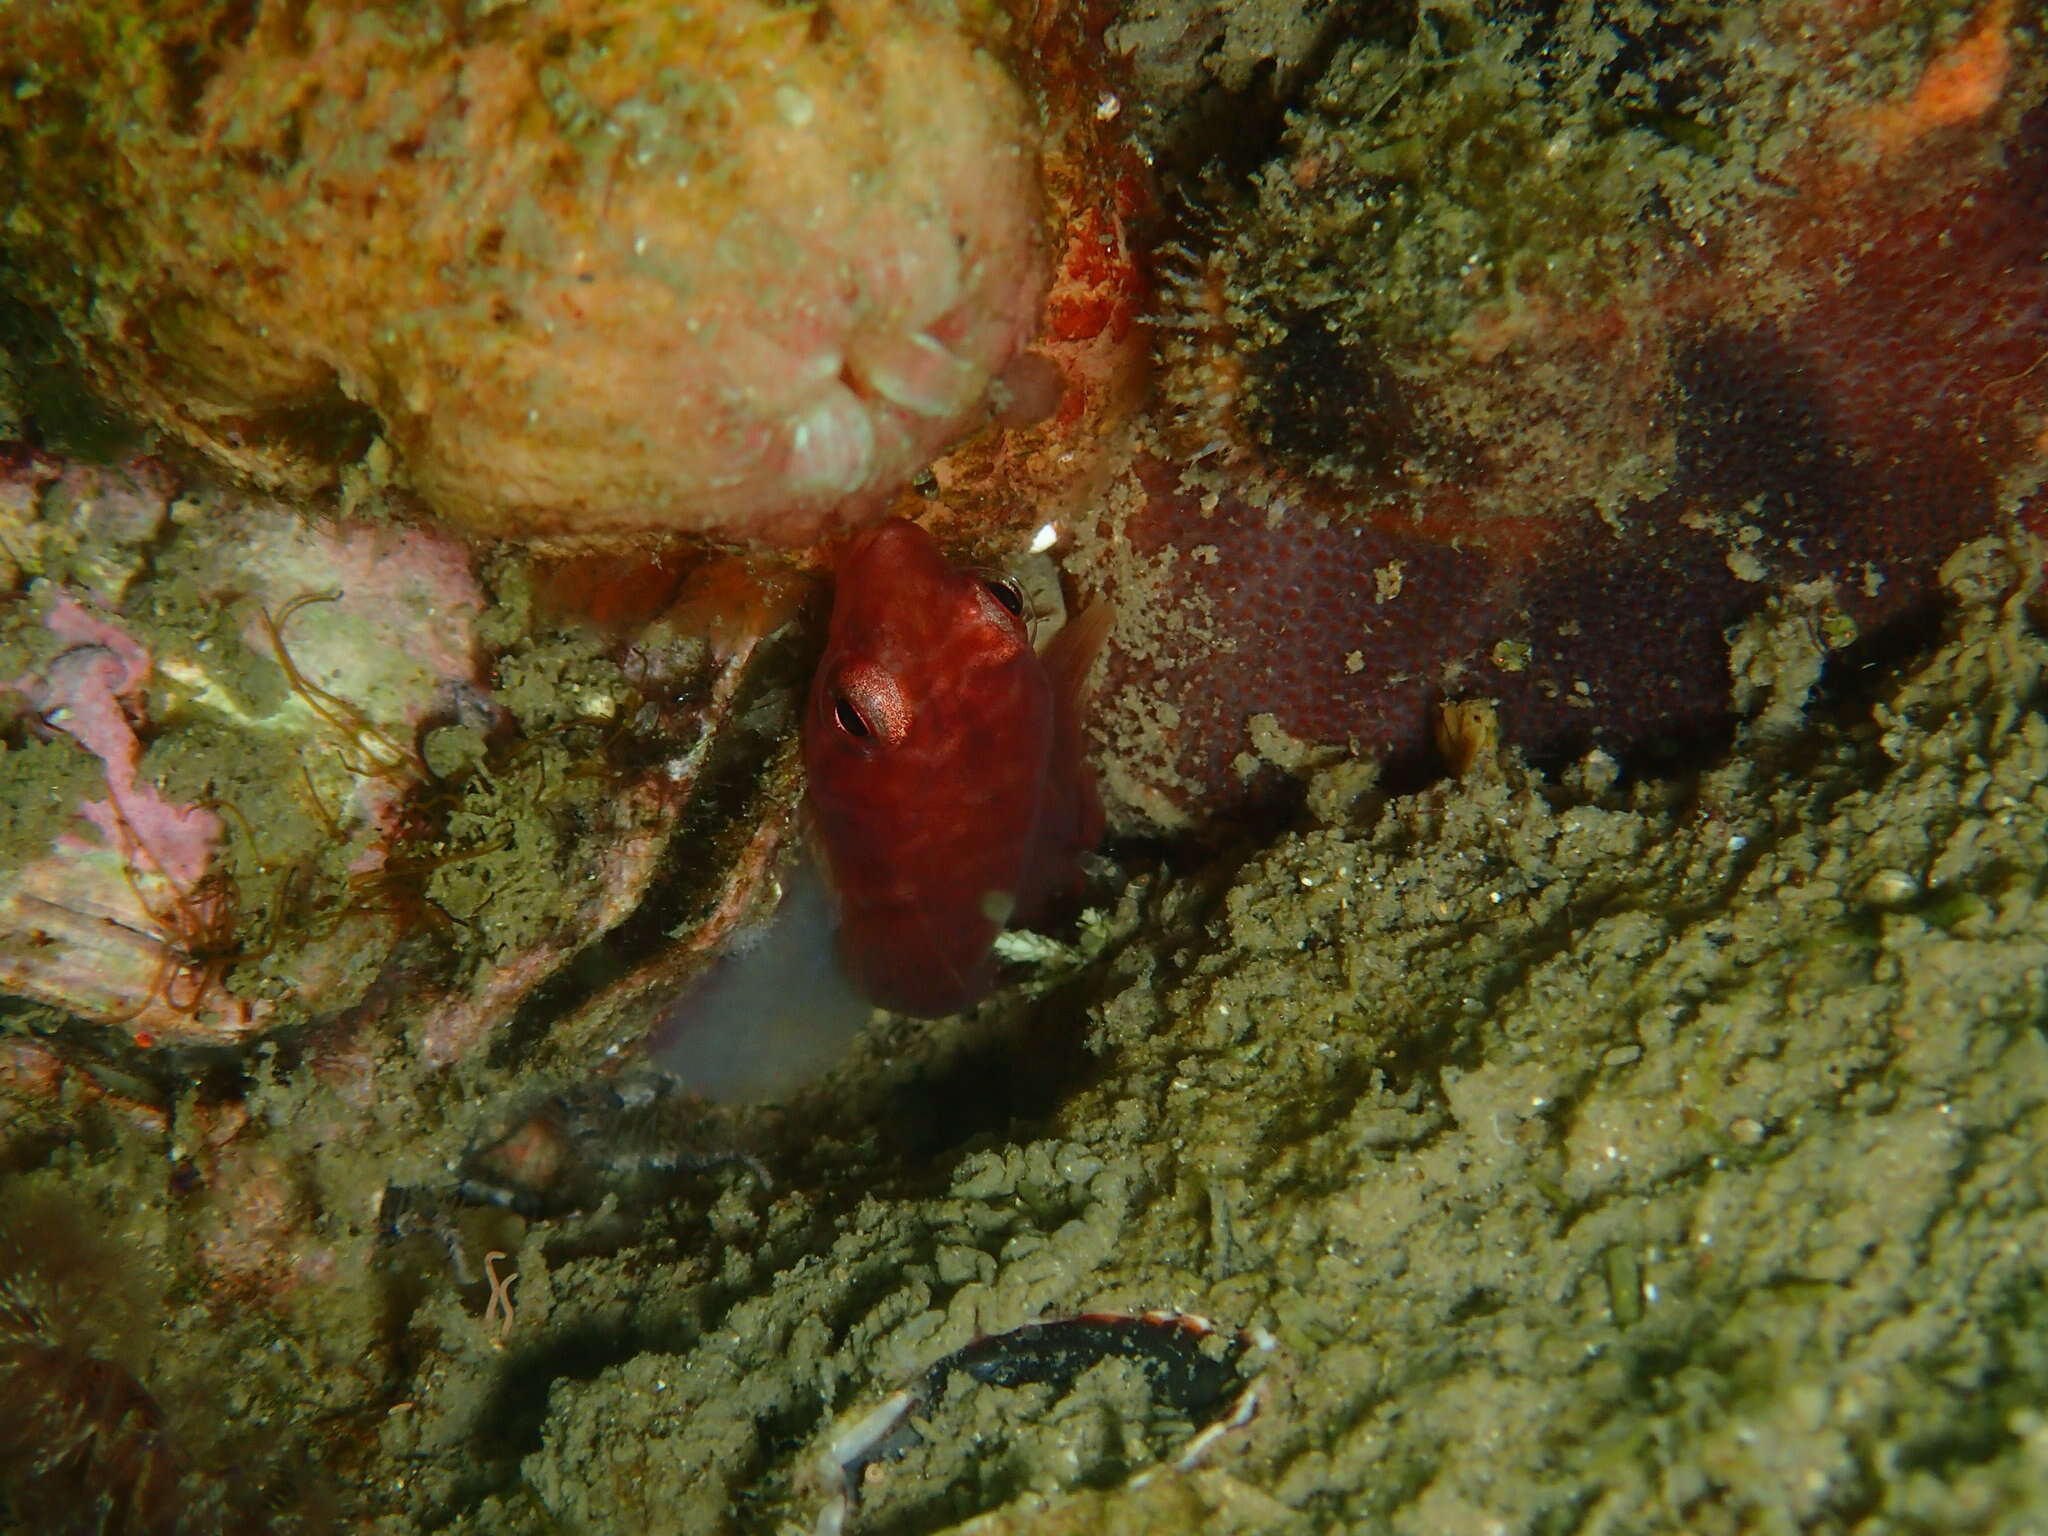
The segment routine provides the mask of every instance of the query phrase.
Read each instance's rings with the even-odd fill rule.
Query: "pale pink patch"
[[[352,875],[371,872],[383,868],[386,862],[388,843],[397,840],[402,834],[408,795],[406,787],[383,778],[357,778],[354,787],[354,801],[362,822],[374,829],[386,842],[373,844],[363,850],[349,865],[348,872]]]
[[[72,647],[59,654],[39,675],[27,674],[6,685],[25,696],[49,726],[70,736],[104,763],[109,799],[81,802],[79,813],[99,829],[108,846],[181,887],[189,887],[205,873],[222,831],[218,816],[199,807],[175,804],[137,776],[142,747],[128,718],[151,674],[151,661],[145,648],[124,630],[67,596],[62,596],[46,618],[46,627]]]
[[[319,590],[335,593],[334,601],[310,606],[286,625],[294,662],[316,685],[333,690],[379,725],[412,724],[433,704],[432,688],[398,685],[399,707],[394,708],[393,681],[417,670],[432,679],[477,680],[473,620],[483,607],[466,548],[443,535],[370,524],[344,524],[295,532],[292,548],[263,563],[259,573],[264,604],[275,614],[290,600]],[[252,611],[242,631],[245,643],[262,655],[272,653],[272,641],[259,616]]]
[[[54,1100],[60,1091],[67,1070],[60,1058],[42,1046],[26,1039],[0,1040],[0,1088],[16,1100]]]

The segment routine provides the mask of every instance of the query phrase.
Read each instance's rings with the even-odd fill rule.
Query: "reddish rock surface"
[[[1904,86],[1831,103],[1775,161],[1762,155],[1715,212],[1683,220],[1660,208],[1609,209],[1625,271],[1530,278],[1450,310],[1455,328],[1404,332],[1356,298],[1378,274],[1366,266],[1322,275],[1323,298],[1298,301],[1343,242],[1280,258],[1263,245],[1275,223],[1205,223],[1206,242],[1164,255],[1161,386],[1069,561],[1086,596],[1108,595],[1120,608],[1098,720],[1113,801],[1125,824],[1198,821],[1242,804],[1312,745],[1425,763],[1434,708],[1451,699],[1496,700],[1505,740],[1539,758],[1665,749],[1725,730],[1737,709],[1730,636],[1765,609],[1795,615],[1819,655],[1875,640],[1936,602],[1935,572],[1959,544],[2008,524],[2040,487],[2048,452],[2048,122],[2038,46],[1994,3],[1960,29],[1892,43]],[[1374,177],[1338,167],[1297,127],[1290,181],[1323,179],[1311,211],[1371,203]],[[1859,34],[1842,19],[1799,44],[1816,73],[1835,67]]]

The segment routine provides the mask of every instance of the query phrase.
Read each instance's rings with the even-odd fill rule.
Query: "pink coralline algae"
[[[27,583],[0,607],[0,766],[9,808],[0,855],[0,989],[77,1017],[98,1046],[231,1045],[313,1012],[333,1012],[360,998],[406,928],[403,895],[422,832],[417,807],[430,775],[418,746],[424,732],[480,708],[476,621],[482,602],[466,549],[445,535],[387,522],[308,520],[282,507],[181,480],[157,460],[93,468],[25,450],[0,459],[0,534]]]
[[[231,931],[235,915],[221,907],[222,892],[207,879],[224,831],[219,816],[204,807],[174,802],[138,775],[142,749],[135,727],[153,662],[128,632],[67,596],[59,596],[44,623],[65,647],[38,673],[18,677],[5,686],[24,697],[48,730],[68,737],[103,764],[106,798],[88,797],[71,808],[76,817],[98,830],[98,848],[71,831],[54,835],[46,855],[18,870],[0,904],[0,984],[86,1014],[123,1022],[139,1041],[176,1038],[195,1031],[209,1038],[233,1038],[250,1028],[258,1016],[246,1000],[218,989],[206,948],[215,926]]]
[[[49,630],[68,645],[39,676],[23,676],[8,685],[27,698],[48,726],[69,736],[105,764],[108,799],[83,801],[78,812],[100,831],[106,843],[163,879],[188,889],[204,875],[222,831],[219,816],[199,806],[174,804],[136,774],[142,750],[130,718],[149,680],[151,661],[144,648],[124,631],[69,597],[59,597],[45,621]]]

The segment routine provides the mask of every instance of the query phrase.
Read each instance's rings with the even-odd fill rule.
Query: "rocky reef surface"
[[[1367,15],[1165,5],[1007,16],[876,5],[829,12],[582,5],[407,8],[170,5],[135,23],[37,10],[30,69],[9,63],[0,328],[0,1524],[55,1531],[1662,1531],[2022,1532],[2048,1519],[2048,1107],[2048,756],[2042,483],[2048,472],[2048,122],[2038,18],[2009,3],[1393,7]],[[958,270],[1016,301],[908,281],[949,265],[926,246],[850,275],[847,335],[799,328],[770,376],[931,426],[832,486],[760,457],[770,542],[876,513],[895,479],[974,425],[898,502],[992,564],[1043,523],[1051,546],[1023,569],[1035,614],[1108,591],[1121,605],[1095,724],[1113,831],[1075,912],[1002,941],[1006,986],[972,1014],[926,1023],[875,1015],[836,1067],[757,1102],[713,1103],[649,1063],[648,1034],[797,879],[795,712],[820,628],[806,564],[642,543],[620,562],[473,541],[431,514],[553,535],[566,507],[617,534],[660,449],[693,474],[736,440],[646,435],[644,362],[678,363],[679,314],[767,294],[676,279],[704,253],[674,157],[703,144],[728,193],[815,172],[908,236],[951,230],[961,202],[907,195],[931,122],[878,36],[974,66],[948,165],[1010,216]],[[903,340],[897,280],[988,322],[971,389]],[[460,191],[409,257],[368,185]],[[555,212],[487,249],[449,246],[492,189]],[[330,303],[282,281],[276,251],[389,279],[396,309],[335,277]],[[804,73],[849,131],[805,158]],[[740,389],[718,399],[784,433],[802,410]],[[483,173],[564,152],[538,193]],[[102,110],[121,91],[175,110],[124,125]],[[293,60],[334,91],[271,102]],[[380,306],[434,345],[381,351]],[[606,224],[606,186],[646,216]]]
[[[982,1514],[981,1530],[1617,1529],[2019,1530],[2048,1507],[2048,1377],[2037,1344],[2048,1207],[2040,1150],[2048,1106],[2048,936],[2038,853],[2048,842],[2047,650],[2025,608],[2041,555],[1990,541],[1946,568],[1960,606],[1939,646],[1855,702],[1750,727],[1726,758],[1669,778],[1635,779],[1598,754],[1549,779],[1482,751],[1461,779],[1390,795],[1363,764],[1319,772],[1299,827],[1223,860],[1128,870],[1067,946],[1044,944],[1030,978],[975,1015],[934,1025],[880,1021],[836,1072],[778,1106],[713,1113],[635,1074],[471,1060],[436,1068],[387,1024],[364,1029],[346,1060],[284,1047],[257,1056],[232,1091],[196,1075],[159,1125],[140,1125],[87,1070],[32,1107],[17,1072],[4,1187],[9,1381],[81,1418],[81,1376],[122,1387],[56,1459],[17,1412],[4,1425],[18,1512],[81,1494],[177,1527],[448,1529],[934,1530]],[[861,1421],[956,1356],[906,1436]],[[1145,1313],[1206,1317],[1199,1340]]]

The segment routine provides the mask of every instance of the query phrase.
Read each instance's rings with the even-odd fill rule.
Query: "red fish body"
[[[1080,857],[1102,834],[1102,814],[1081,755],[1077,716],[1082,680],[1108,626],[1108,609],[1094,607],[1056,636],[1043,659],[1034,651],[1015,588],[947,561],[921,527],[893,519],[853,540],[839,562],[827,644],[802,725],[809,802],[839,906],[841,959],[857,984],[880,1005],[912,1015],[938,1016],[973,1004],[993,986],[993,938],[1008,921],[1034,921],[1049,898],[1078,883]]]

